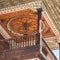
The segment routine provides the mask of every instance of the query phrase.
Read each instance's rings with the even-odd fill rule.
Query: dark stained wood
[[[1,41],[3,39],[4,39],[2,35],[0,33],[0,51],[2,50],[9,49],[9,44],[7,42],[3,41]]]
[[[11,59],[14,57],[14,59],[17,55],[17,59],[19,56],[19,59],[17,60],[22,59],[28,59],[29,57],[29,59],[38,57],[39,52],[39,48],[41,48],[37,45],[35,46],[33,46],[22,48],[17,49],[13,50],[7,50],[2,53],[1,51],[0,54],[0,59],[4,53],[5,56],[3,56],[3,60],[5,58],[7,58],[7,60],[8,60],[8,57]]]
[[[5,41],[0,41],[0,51],[4,50],[9,49],[9,43]],[[1,39],[0,38],[0,40],[1,40]]]
[[[0,39],[4,39],[4,38],[0,33]]]

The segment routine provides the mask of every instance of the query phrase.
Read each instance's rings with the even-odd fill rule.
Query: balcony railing
[[[36,35],[30,35],[32,36],[27,36],[19,37],[17,40],[17,38],[9,40],[8,42],[10,43],[10,49],[18,48],[30,46],[36,45],[37,37]]]
[[[42,41],[40,41],[40,34],[37,34],[33,35],[25,35],[20,37],[9,39],[0,40],[0,43],[1,41],[6,43],[9,47],[9,49],[1,50],[0,53],[0,60],[10,60],[8,59],[12,60],[16,60],[14,59],[18,60],[22,60],[26,59],[37,58],[37,57],[41,60],[57,60],[55,56],[50,49],[44,40],[42,38]],[[0,44],[1,46],[1,43]]]

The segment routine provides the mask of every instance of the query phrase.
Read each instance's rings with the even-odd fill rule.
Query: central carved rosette
[[[23,26],[26,31],[29,27],[31,25],[29,24],[31,23],[23,23]]]

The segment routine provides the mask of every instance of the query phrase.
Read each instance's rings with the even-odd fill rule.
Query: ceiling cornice
[[[60,2],[59,4],[60,0],[42,0],[44,6],[46,11],[48,12],[49,16],[52,20],[55,26],[60,33]]]
[[[51,19],[46,11],[43,11],[42,14],[44,17],[46,21],[49,25],[52,30],[56,36],[59,35],[59,32],[53,22],[52,19]]]

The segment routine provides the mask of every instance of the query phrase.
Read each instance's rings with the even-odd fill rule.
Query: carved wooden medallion
[[[35,14],[32,13],[34,12],[30,12],[26,14],[27,11],[26,10],[25,14],[20,14],[20,16],[11,18],[8,22],[7,25],[8,30],[10,31],[14,34],[19,35],[19,36],[23,34],[36,34],[37,33],[38,25],[37,15]]]
[[[1,25],[5,30],[11,37],[20,36],[24,34],[36,34],[38,30],[38,15],[33,13],[37,12],[36,11],[32,9],[25,9],[17,12],[13,12],[6,14],[4,14],[0,15],[0,23]],[[54,34],[50,27],[42,15],[41,18],[42,22],[43,20],[43,25],[44,27],[42,35],[43,33],[43,37],[49,37],[54,36]]]

